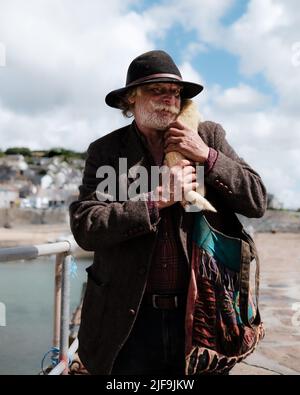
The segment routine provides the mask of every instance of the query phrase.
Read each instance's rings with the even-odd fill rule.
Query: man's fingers
[[[196,173],[190,173],[185,175],[184,176],[184,182],[192,182],[196,181],[197,178]]]
[[[183,130],[175,128],[169,128],[168,131],[165,132],[164,137],[165,140],[170,137],[173,136],[177,137],[184,136],[185,134]]]
[[[192,190],[194,191],[199,187],[199,183],[195,182],[191,182],[193,183],[185,183],[183,186],[183,190],[185,193]]]
[[[196,175],[195,167],[191,166],[190,162],[184,159],[184,160],[179,161],[176,165],[171,167],[170,170],[171,174],[174,176],[175,176],[180,179],[183,179],[188,176],[192,174]]]
[[[182,169],[183,175],[188,175],[186,174],[194,173],[194,175],[196,171],[194,167],[190,165],[188,165],[183,168]]]
[[[176,163],[173,167],[178,167],[183,168],[187,166],[191,166],[191,161],[190,161],[186,159],[182,159]]]
[[[177,136],[169,136],[166,140],[165,138],[164,146],[166,147],[170,144],[178,144],[178,143],[182,142],[182,138],[179,136],[175,137]]]
[[[186,127],[181,121],[177,120],[174,121],[169,124],[169,129],[172,128],[180,129],[182,130]]]

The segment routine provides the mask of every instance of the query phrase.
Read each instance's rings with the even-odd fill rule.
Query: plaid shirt
[[[156,245],[153,255],[146,289],[146,293],[155,294],[173,294],[186,292],[188,281],[188,267],[182,246],[180,245],[178,232],[175,227],[174,222],[174,217],[178,208],[175,205],[164,209],[159,212],[160,220],[158,227],[158,233]]]

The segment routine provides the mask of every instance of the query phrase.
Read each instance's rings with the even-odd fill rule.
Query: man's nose
[[[170,92],[171,93],[165,93],[163,97],[163,102],[166,104],[170,105],[174,105],[176,103],[176,99],[175,94],[174,94]]]

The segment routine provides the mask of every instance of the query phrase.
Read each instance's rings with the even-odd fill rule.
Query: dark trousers
[[[142,304],[135,323],[130,335],[128,339],[117,357],[111,375],[184,375],[185,358],[184,357],[184,332],[185,308],[183,307],[171,310],[164,310],[158,309]]]

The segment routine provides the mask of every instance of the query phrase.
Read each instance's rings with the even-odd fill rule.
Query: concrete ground
[[[68,224],[46,224],[36,225],[30,224],[28,225],[22,225],[16,226],[9,228],[0,227],[0,247],[8,247],[24,245],[39,244],[56,241],[60,235],[70,235],[70,229]]]
[[[266,330],[266,335],[259,345],[256,351],[246,359],[245,363],[241,363],[232,370],[231,375],[300,375],[300,234],[294,233],[258,233],[255,237],[261,261],[260,307],[261,314]]]

